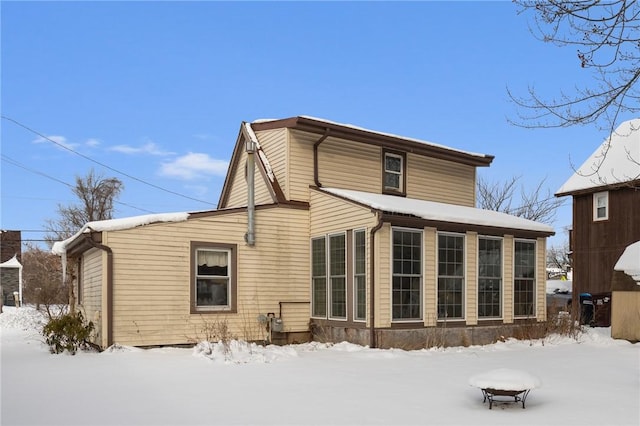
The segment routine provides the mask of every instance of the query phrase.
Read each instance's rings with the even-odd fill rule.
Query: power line
[[[214,205],[214,203],[194,198],[156,185],[133,176],[107,165],[92,158],[76,151],[63,144],[61,144],[41,133],[11,118],[4,115],[1,115],[0,117],[17,125],[64,149],[103,167],[128,178],[149,186],[162,191],[184,198],[210,205]]]
[[[9,157],[4,154],[0,154],[1,159],[6,162],[15,166],[23,169],[32,173],[40,175],[49,179],[53,180],[70,188],[74,190],[74,186],[68,183],[49,175],[39,171],[30,168]],[[122,202],[115,200],[114,199],[114,203],[118,204],[138,210],[143,212],[150,213],[156,213],[151,211],[138,207]]]

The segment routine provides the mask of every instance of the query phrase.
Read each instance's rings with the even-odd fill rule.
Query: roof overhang
[[[322,137],[328,130],[328,136],[356,141],[363,143],[423,155],[468,165],[483,167],[489,166],[495,157],[491,155],[470,153],[423,141],[374,131],[357,127],[305,116],[299,116],[285,119],[252,122],[251,126],[256,131],[283,128],[288,128],[316,134]]]

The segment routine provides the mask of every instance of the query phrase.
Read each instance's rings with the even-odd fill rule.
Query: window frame
[[[366,228],[356,229],[352,231],[353,237],[353,285],[353,318],[354,322],[366,322],[367,316],[367,239]],[[364,264],[362,273],[358,273],[358,250],[359,246],[357,240],[357,234],[363,234],[363,244],[362,248],[363,252],[363,256],[362,260]],[[362,278],[362,284],[364,287],[364,295],[360,301],[358,289],[358,278]],[[361,318],[358,314],[359,304],[364,308],[364,314]]]
[[[398,151],[383,149],[382,154],[382,180],[381,185],[383,194],[398,195],[406,196],[406,176],[407,162],[406,153]],[[386,165],[386,160],[387,156],[399,158],[401,162],[400,171],[398,172],[391,170],[388,171]],[[391,187],[386,186],[386,177],[387,173],[399,174],[399,188]]]
[[[537,271],[537,241],[526,239],[515,239],[513,249],[513,316],[516,319],[531,318],[537,318]],[[533,247],[532,251],[533,255],[533,263],[532,267],[533,273],[533,277],[518,277],[517,266],[518,244],[531,244]],[[531,288],[525,291],[531,295],[531,312],[519,313],[516,312],[518,307],[522,305],[522,302],[517,302],[518,295],[524,291],[517,290],[518,285],[517,281],[524,282],[530,282]]]
[[[225,243],[197,241],[191,241],[190,246],[190,314],[220,314],[237,313],[237,245]],[[197,267],[198,269],[197,255],[199,250],[206,250],[222,252],[227,252],[229,266],[227,270],[228,277],[227,292],[228,302],[226,306],[219,305],[210,307],[197,305]]]
[[[504,315],[504,240],[502,237],[484,236],[478,236],[477,255],[477,277],[478,281],[477,286],[477,310],[478,320],[489,320],[502,319]],[[500,255],[499,266],[500,276],[482,276],[481,273],[482,270],[480,254],[481,250],[480,245],[480,240],[485,240],[498,241],[500,244],[499,248],[500,250]],[[499,306],[499,313],[497,316],[481,315],[481,279],[498,280],[499,282],[498,296]],[[486,290],[485,293],[489,293]]]
[[[328,302],[329,297],[328,290],[328,278],[327,273],[328,267],[327,262],[328,252],[327,248],[328,240],[326,235],[311,238],[310,244],[311,266],[311,313],[311,318],[324,319],[328,318],[329,307]],[[314,241],[321,241],[323,242],[323,251],[324,255],[322,256],[324,265],[324,275],[314,275]],[[324,279],[324,313],[316,313],[316,308],[319,302],[323,302],[316,299],[316,279]]]
[[[390,251],[391,249],[390,258],[390,287],[391,323],[416,322],[424,322],[424,262],[425,254],[424,233],[423,229],[392,227],[391,230]],[[418,234],[420,245],[419,274],[414,274],[396,273],[395,268],[396,260],[394,256],[395,247],[394,240],[394,234],[397,232]],[[394,293],[396,290],[394,280],[395,277],[404,278],[419,278],[418,293],[418,305],[419,313],[417,317],[395,317],[394,306],[399,305],[401,310],[404,304],[394,304]],[[399,289],[401,297],[403,289]],[[410,292],[415,291],[410,289]],[[408,304],[410,307],[412,304]]]
[[[593,221],[603,221],[608,220],[609,216],[609,194],[607,190],[602,192],[594,193],[593,196]],[[599,208],[604,208],[604,214],[603,218],[598,216],[598,212]],[[598,204],[599,200],[604,200],[604,206],[599,206]]]
[[[464,321],[466,318],[466,298],[467,260],[466,249],[467,245],[466,238],[466,234],[450,232],[438,232],[437,235],[436,262],[436,311],[437,321],[441,322],[448,321]],[[463,258],[461,263],[462,265],[462,275],[441,275],[440,266],[440,236],[447,237],[462,238],[462,248],[461,250]],[[440,313],[441,306],[440,301],[440,296],[441,278],[446,279],[460,279],[460,310],[461,316],[457,317],[441,316]],[[449,304],[444,304],[445,311]]]
[[[327,237],[327,261],[328,304],[328,318],[332,320],[342,321],[346,321],[348,317],[347,306],[348,305],[347,300],[348,296],[347,291],[347,239],[346,232],[331,233]],[[342,258],[343,274],[334,274],[332,260],[333,262],[332,239],[337,237],[343,237],[343,242],[342,251],[343,253]],[[344,311],[344,316],[334,315],[334,280],[339,280],[342,279],[342,293],[344,299],[342,303]]]

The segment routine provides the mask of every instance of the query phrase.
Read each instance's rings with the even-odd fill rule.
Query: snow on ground
[[[202,343],[193,348],[162,348],[145,350],[117,345],[101,353],[80,353],[76,355],[51,355],[38,332],[43,317],[32,308],[6,308],[0,316],[1,366],[1,425],[426,425],[618,425],[640,425],[640,345],[611,339],[609,328],[587,328],[578,340],[558,336],[536,341],[507,341],[491,345],[410,351],[371,349],[347,343],[331,345],[317,343],[262,347],[233,342],[227,347]],[[469,384],[470,378],[488,371],[503,368],[527,372],[540,380],[543,386],[531,391],[524,410],[520,404],[499,404],[489,411],[480,390]]]

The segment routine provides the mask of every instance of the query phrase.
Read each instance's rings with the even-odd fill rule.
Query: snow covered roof
[[[17,256],[18,255],[14,255],[12,258],[4,262],[0,263],[0,267],[7,268],[11,267],[12,268],[21,268],[22,264],[18,261]]]
[[[579,191],[632,181],[640,178],[640,117],[622,123],[556,192],[557,196],[570,194]]]
[[[614,266],[614,270],[623,272],[630,276],[640,285],[640,240],[626,247],[626,248],[621,256]]]
[[[112,231],[128,229],[157,222],[180,222],[188,219],[190,213],[182,212],[174,213],[151,214],[115,219],[88,222],[75,234],[66,240],[54,243],[52,250],[53,254],[63,255],[66,251],[68,245],[77,239],[80,235],[94,231],[100,232],[105,231]]]
[[[484,159],[488,158],[492,159],[494,156],[456,149],[448,146],[426,141],[384,132],[377,131],[350,124],[346,124],[311,116],[301,115],[299,118],[316,121],[317,122],[341,127],[354,130],[361,131],[383,136],[395,138],[418,143],[451,151],[468,155],[475,157]],[[266,123],[274,121],[281,121],[281,119],[257,119],[252,122],[256,124]]]
[[[386,212],[413,215],[422,219],[453,223],[457,223],[541,232],[553,234],[555,230],[548,225],[514,216],[500,212],[444,203],[434,202],[388,195],[333,188],[321,188],[325,191],[350,200],[369,206],[374,209]]]

